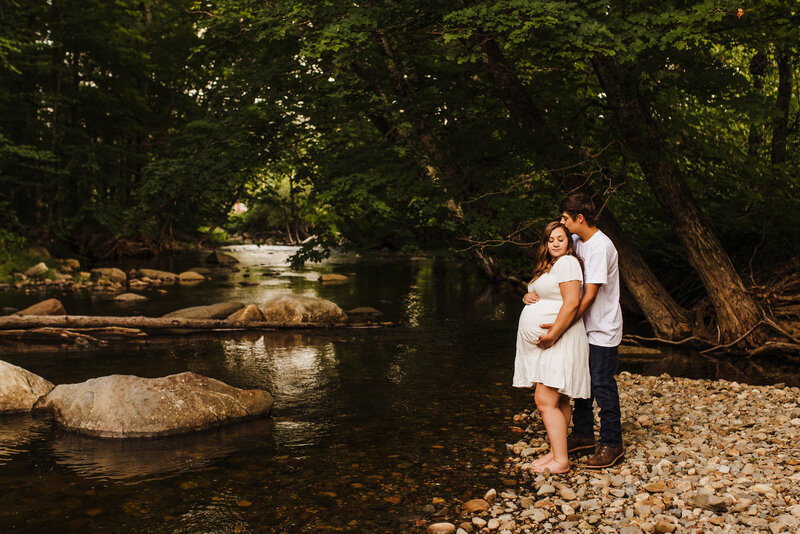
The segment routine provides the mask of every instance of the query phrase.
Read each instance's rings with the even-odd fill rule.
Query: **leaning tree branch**
[[[672,345],[681,345],[693,341],[697,341],[706,344],[710,343],[706,339],[696,336],[691,336],[681,340],[675,341],[657,337],[646,337],[629,334],[623,336],[623,340],[639,342],[640,341],[649,341]]]
[[[729,343],[715,346],[700,352],[700,354],[704,354],[712,352],[720,349],[727,348],[734,345],[738,343],[744,339],[752,333],[755,329],[763,324],[767,324],[765,320],[761,320],[750,328],[749,330],[734,340]]]

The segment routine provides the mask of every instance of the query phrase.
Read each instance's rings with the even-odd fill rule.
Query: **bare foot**
[[[533,466],[532,471],[537,472],[544,472],[546,468],[553,474],[565,473],[570,470],[570,466],[569,462],[559,462],[552,458],[549,461],[544,463]]]
[[[540,465],[550,462],[553,458],[553,454],[552,452],[548,452],[548,453],[538,458],[531,463],[531,467],[534,468],[538,467]]]

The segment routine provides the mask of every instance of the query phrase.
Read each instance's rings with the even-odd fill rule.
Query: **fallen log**
[[[27,340],[33,340],[57,342],[63,342],[68,341],[77,342],[81,341],[95,343],[99,341],[98,338],[74,331],[65,329],[44,327],[44,328],[0,330],[0,339]]]
[[[46,327],[68,329],[115,327],[132,328],[144,330],[159,330],[184,329],[208,331],[223,330],[261,330],[284,329],[308,329],[364,326],[365,323],[354,324],[348,323],[276,322],[272,321],[242,322],[229,321],[224,319],[217,320],[211,319],[191,319],[174,317],[166,318],[155,318],[139,316],[129,317],[107,316],[8,316],[0,317],[0,330],[20,330]],[[384,327],[392,323],[379,323]]]
[[[0,330],[0,339],[47,341],[61,342],[65,341],[98,343],[102,340],[125,339],[147,337],[146,333],[139,329],[126,328],[111,326],[113,327],[81,328],[38,327],[26,329],[18,329]]]

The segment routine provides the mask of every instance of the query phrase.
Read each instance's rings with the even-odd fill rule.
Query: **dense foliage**
[[[468,251],[491,276],[518,274],[529,267],[525,254],[567,187],[585,187],[597,193],[633,243],[684,305],[710,290],[702,245],[685,238],[690,218],[698,219],[714,257],[730,257],[739,273],[797,258],[800,226],[790,223],[800,215],[798,120],[800,10],[795,2],[772,0],[746,5],[726,0],[593,2],[506,0],[372,2],[362,3],[298,0],[117,1],[13,0],[0,9],[0,225],[38,240],[65,243],[91,256],[162,250],[174,239],[196,236],[198,227],[224,225],[256,235],[275,233],[297,241],[316,234],[311,244],[348,244],[357,248]],[[246,215],[229,219],[237,200],[252,208]],[[668,198],[671,186],[683,191],[682,201]]]

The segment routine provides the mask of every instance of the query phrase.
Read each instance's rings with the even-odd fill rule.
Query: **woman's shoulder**
[[[572,255],[565,255],[557,259],[551,270],[551,271],[557,279],[561,279],[561,281],[572,280],[582,280],[582,270],[579,259]]]
[[[575,265],[580,266],[579,260],[573,255],[569,254],[565,254],[557,259],[553,266],[561,264],[562,265],[568,266],[572,264]]]

